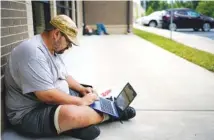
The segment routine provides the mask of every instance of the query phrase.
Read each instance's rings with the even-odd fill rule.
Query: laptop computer
[[[112,101],[101,97],[99,99],[101,100],[96,101],[92,104],[89,106],[95,110],[105,113],[117,118],[120,118],[123,112],[130,104],[133,101],[137,94],[134,90],[130,83],[127,83],[123,88],[119,95],[116,98],[116,99]]]

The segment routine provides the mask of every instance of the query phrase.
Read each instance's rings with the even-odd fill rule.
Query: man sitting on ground
[[[99,113],[88,106],[98,99],[97,95],[93,93],[93,89],[89,87],[84,87],[72,78],[67,72],[64,64],[59,54],[61,54],[66,50],[72,47],[72,45],[78,45],[77,36],[77,32],[78,30],[74,22],[66,15],[58,15],[50,21],[51,26],[42,33],[24,41],[12,50],[5,72],[6,98],[6,113],[9,121],[15,130],[26,135],[33,136],[55,136],[63,134],[82,139],[94,139],[100,134],[100,130],[95,124],[101,123],[102,121],[115,120],[106,114]],[[123,120],[127,120],[135,116],[135,111],[132,107],[128,107],[122,117]]]

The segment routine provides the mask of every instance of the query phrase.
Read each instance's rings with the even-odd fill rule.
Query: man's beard
[[[65,50],[65,49],[59,51],[55,51],[61,46],[61,43],[62,45],[61,40],[57,40],[59,41],[54,41],[53,45],[54,47],[54,53],[59,54],[63,54]]]
[[[54,53],[59,54],[63,54],[65,50],[65,49],[62,50]]]

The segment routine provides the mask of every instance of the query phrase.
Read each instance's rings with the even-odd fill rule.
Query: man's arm
[[[42,101],[43,102],[48,103],[61,104],[65,104],[82,105],[89,105],[93,103],[97,98],[98,97],[94,94],[88,94],[82,98],[74,96],[71,96],[59,90],[55,89],[50,89],[52,90],[38,91],[34,92],[34,93],[38,99]]]
[[[78,92],[83,95],[87,94],[88,93],[92,92],[92,89],[91,91],[87,88],[86,88],[80,84],[74,79],[73,78],[72,76],[68,75],[66,78],[67,84],[68,82],[69,88],[70,88]]]

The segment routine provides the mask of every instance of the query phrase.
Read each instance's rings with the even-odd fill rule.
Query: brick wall
[[[33,24],[32,20],[31,3],[30,1],[17,1],[13,0],[15,1],[1,1],[1,51],[1,104],[2,110],[1,108],[2,114],[1,123],[2,127],[5,123],[4,116],[3,104],[4,94],[3,77],[4,79],[4,69],[7,62],[7,59],[10,54],[11,50],[15,47],[22,41],[28,37],[33,35]]]

